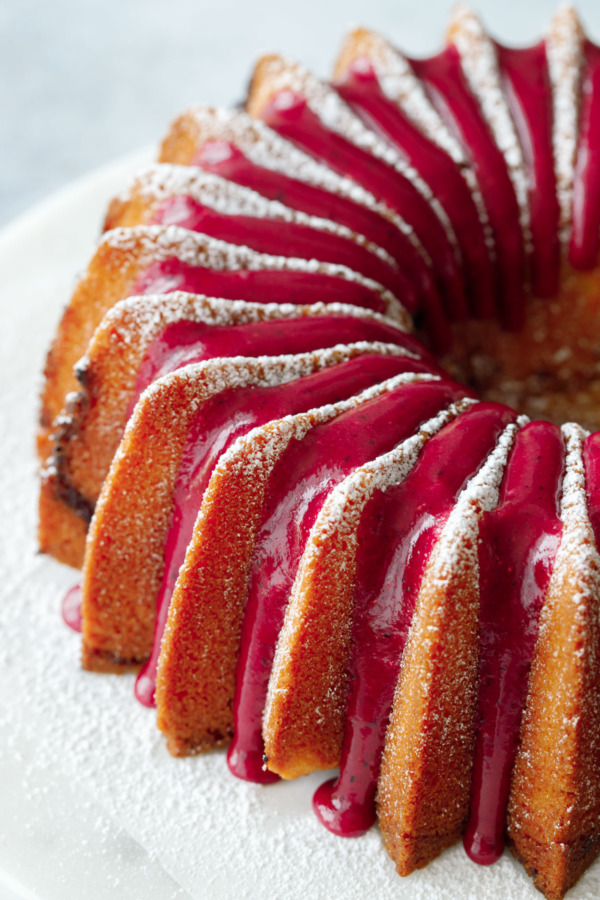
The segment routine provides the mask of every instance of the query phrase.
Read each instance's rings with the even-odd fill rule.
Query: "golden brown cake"
[[[162,144],[159,163],[143,172],[110,204],[100,244],[63,317],[48,358],[38,444],[44,467],[40,505],[41,549],[82,569],[83,667],[99,672],[137,668],[136,698],[158,711],[158,723],[175,757],[229,744],[228,767],[237,778],[266,783],[338,766],[340,774],[317,789],[312,806],[323,825],[337,835],[358,836],[379,820],[383,841],[401,876],[422,867],[461,837],[471,860],[488,866],[509,846],[547,898],[562,898],[600,851],[600,446],[598,413],[600,344],[600,53],[569,6],[560,6],[543,41],[517,51],[491,39],[474,13],[460,5],[452,14],[446,45],[435,57],[413,60],[372,30],[354,29],[342,46],[330,84],[277,54],[262,58],[254,71],[244,112],[194,107],[176,120]]]

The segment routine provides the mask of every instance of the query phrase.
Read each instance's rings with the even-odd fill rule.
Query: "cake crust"
[[[567,448],[567,470],[562,502],[563,535],[541,619],[521,733],[521,743],[514,770],[509,808],[508,829],[512,850],[549,900],[560,900],[596,856],[600,847],[600,723],[600,560],[587,514],[581,446],[586,433],[576,426],[564,426]]]

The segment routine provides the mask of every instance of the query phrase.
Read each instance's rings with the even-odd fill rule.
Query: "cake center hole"
[[[454,377],[473,388],[482,399],[505,403],[534,419],[545,419],[560,425],[569,421],[576,421],[591,431],[600,430],[600,286],[597,269],[587,272],[569,269],[562,274],[560,295],[551,299],[529,299],[525,327],[515,334],[501,330],[495,322],[469,322],[456,325],[453,350],[441,362]]]

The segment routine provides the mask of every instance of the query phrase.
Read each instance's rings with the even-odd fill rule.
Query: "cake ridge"
[[[478,401],[466,398],[451,403],[432,418],[421,424],[417,432],[393,449],[356,469],[330,492],[311,529],[298,568],[287,606],[284,622],[277,641],[263,717],[263,732],[265,736],[265,751],[270,769],[287,778],[336,763],[333,759],[319,759],[314,746],[306,748],[301,738],[294,744],[286,726],[284,756],[274,750],[282,748],[281,704],[289,693],[289,668],[294,652],[305,646],[306,636],[297,638],[300,625],[305,622],[310,602],[315,603],[312,584],[317,583],[319,592],[323,591],[323,577],[316,574],[322,565],[336,570],[336,589],[340,590],[340,583],[352,582],[353,557],[356,546],[356,530],[365,506],[376,491],[384,492],[392,485],[400,483],[414,467],[427,440]],[[333,674],[326,696],[316,692],[314,685],[310,696],[319,712],[317,725],[329,723],[333,715],[334,699],[340,699],[336,686],[340,679]],[[309,752],[311,765],[306,765]]]
[[[533,250],[529,204],[529,194],[523,154],[520,141],[503,91],[496,50],[492,41],[487,35],[480,18],[462,1],[453,7],[448,30],[448,41],[456,46],[470,88],[479,101],[482,113],[489,126],[495,141],[505,157],[509,176],[514,188],[520,211],[520,224],[522,229],[526,253],[529,258]]]
[[[323,217],[319,217],[285,206],[282,202],[266,198],[254,190],[197,167],[163,163],[153,165],[140,171],[131,183],[130,187],[122,192],[117,199],[121,205],[131,201],[137,190],[144,197],[156,200],[162,200],[175,195],[183,195],[206,204],[217,211],[227,215],[240,215],[279,220],[283,222],[302,225],[352,240],[364,247],[397,269],[397,262],[388,251],[377,245],[361,234]]]
[[[399,106],[424,135],[446,152],[456,164],[472,195],[484,232],[486,244],[491,257],[495,259],[495,244],[484,200],[475,173],[458,141],[448,128],[427,96],[420,80],[416,75],[406,56],[378,33],[360,28],[350,33],[346,43],[357,42],[369,51],[368,58],[374,67],[377,78],[385,95]],[[341,58],[343,61],[344,47]]]
[[[136,321],[136,325],[154,333],[159,325],[165,325],[181,319],[183,305],[193,312],[199,321],[217,325],[273,320],[279,318],[298,318],[309,315],[313,316],[344,315],[388,324],[404,334],[398,322],[374,310],[343,303],[316,303],[304,306],[287,303],[259,303],[250,301],[211,297],[177,290],[166,294],[131,295],[115,304],[106,314],[97,330],[116,326],[125,310]],[[87,356],[83,356],[77,366],[81,370],[85,369]]]
[[[481,798],[479,736],[488,740],[480,685],[505,685],[519,652],[512,612],[532,642],[521,659],[526,702],[506,706],[521,723],[513,772],[507,814],[496,804],[511,849],[549,900],[559,900],[600,851],[600,553],[597,543],[596,443],[580,425],[535,424],[517,411],[484,398],[509,400],[536,419],[538,412],[595,423],[598,283],[595,249],[596,206],[577,210],[576,195],[596,180],[597,133],[587,122],[600,56],[569,3],[559,6],[543,42],[519,51],[495,42],[463,3],[451,14],[445,50],[427,59],[412,59],[376,33],[359,28],[345,41],[330,83],[276,53],[258,60],[244,111],[195,106],[177,118],[161,145],[160,162],[141,171],[112,202],[97,249],[65,315],[47,361],[39,450],[51,452],[42,472],[41,517],[49,531],[48,499],[81,521],[91,518],[83,575],[83,667],[98,672],[144,667],[146,700],[157,686],[158,724],[175,756],[233,743],[250,762],[228,760],[235,775],[264,781],[260,760],[287,778],[343,760],[330,805],[315,796],[316,814],[346,802],[374,806],[378,739],[385,737],[376,806],[386,849],[402,876],[423,866],[459,838]],[[307,707],[318,727],[311,733],[288,712],[313,682],[295,685],[293,641],[315,641],[314,663],[330,673],[327,699],[315,689]],[[492,827],[475,817],[479,851],[465,839],[468,856],[484,863]],[[389,696],[367,697],[377,671],[393,694],[390,719],[384,713]],[[344,663],[323,627],[328,613],[338,641],[354,641]],[[483,403],[437,365],[446,350],[445,366],[482,390]],[[353,793],[345,788],[361,759],[370,782]],[[490,648],[506,648],[504,667],[485,669]]]
[[[253,163],[302,180],[313,186],[322,188],[380,214],[387,219],[416,247],[414,232],[401,216],[362,186],[347,176],[339,175],[323,161],[317,161],[278,134],[259,119],[251,118],[246,112],[199,106],[193,106],[181,118],[189,117],[202,129],[208,132],[208,137],[203,134],[204,140],[219,139],[234,141]],[[161,155],[161,160],[168,153],[165,141]]]
[[[553,91],[553,107],[554,119],[553,136],[558,198],[561,216],[559,233],[563,247],[567,247],[571,236],[572,196],[578,137],[578,122],[580,106],[579,89],[583,59],[583,47],[584,35],[582,25],[572,4],[564,1],[559,7],[551,21],[546,40],[548,69]]]
[[[587,509],[586,488],[582,451],[587,432],[575,423],[567,423],[562,430],[566,446],[566,464],[560,508],[563,531],[546,600],[540,615],[539,636],[535,649],[509,805],[508,831],[513,851],[532,876],[537,887],[550,898],[560,898],[575,882],[597,853],[600,840],[598,829],[599,808],[596,788],[599,771],[597,747],[599,707],[598,674],[600,663],[599,627],[600,559]],[[558,766],[561,778],[551,780]],[[560,637],[557,641],[557,621],[561,623]],[[546,779],[546,790],[541,789],[540,779]]]
[[[273,256],[197,232],[192,232],[175,225],[140,225],[127,228],[117,228],[107,232],[101,239],[99,246],[107,246],[127,252],[133,249],[137,241],[142,242],[142,262],[168,257],[174,254],[183,262],[204,262],[212,268],[226,270],[245,268],[251,271],[262,269],[279,269],[337,275],[350,281],[371,287],[375,286],[381,288],[389,302],[390,293],[372,280],[340,264],[327,263],[316,260],[306,260],[295,257]]]
[[[453,250],[456,260],[460,261],[461,253],[452,225],[444,209],[434,196],[429,186],[421,177],[414,167],[408,163],[391,147],[383,141],[371,130],[366,127],[332,88],[319,80],[300,64],[287,62],[283,57],[272,56],[262,60],[260,66],[265,67],[271,90],[275,93],[285,90],[296,91],[306,97],[309,106],[317,115],[325,126],[388,165],[409,181],[429,204],[440,221]],[[427,251],[423,246],[421,253],[427,255]]]
[[[477,653],[472,637],[477,627],[477,538],[479,516],[496,502],[504,468],[519,425],[507,425],[487,459],[462,492],[439,536],[425,570],[403,654],[383,750],[377,796],[378,814],[384,842],[400,874],[408,874],[433,858],[460,835],[469,800],[471,753],[476,695]],[[431,776],[435,770],[444,777],[442,783],[452,787],[437,792]],[[448,670],[452,672],[451,684],[460,696],[460,707],[449,698]],[[417,732],[410,725],[411,714],[417,716],[421,727]],[[432,834],[432,822],[440,822],[438,835]],[[463,513],[462,520],[455,511],[459,505]]]

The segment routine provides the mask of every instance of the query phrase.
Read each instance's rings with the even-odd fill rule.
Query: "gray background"
[[[193,102],[224,104],[240,100],[253,62],[262,51],[277,49],[326,75],[347,25],[364,24],[386,31],[404,49],[415,54],[433,52],[441,42],[451,0],[303,0],[291,3],[280,0],[128,0],[0,0],[0,227],[51,192],[93,168],[141,146],[156,143],[175,114]],[[508,43],[524,43],[540,37],[556,4],[550,0],[480,0],[473,5],[482,13],[490,30]],[[596,0],[579,0],[578,7],[593,36],[600,38],[600,3]]]

